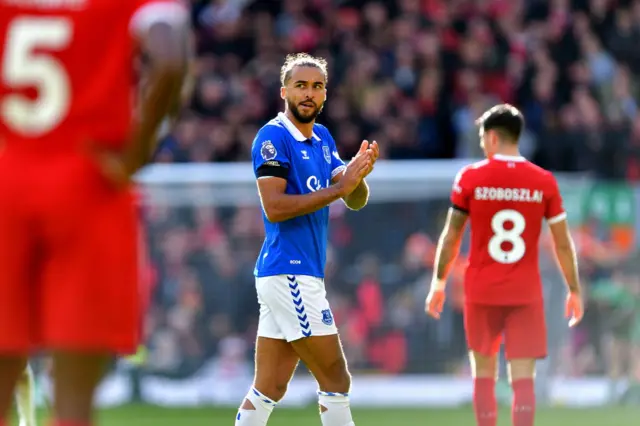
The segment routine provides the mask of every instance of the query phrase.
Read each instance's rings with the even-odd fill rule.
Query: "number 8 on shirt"
[[[546,329],[540,277],[538,266],[538,244],[543,218],[551,224],[566,218],[557,184],[552,174],[518,156],[495,155],[489,159],[476,163],[461,170],[454,183],[451,198],[454,208],[469,214],[472,231],[469,265],[465,277],[465,324],[469,349],[487,356],[493,356],[498,352],[504,332],[507,358],[544,358],[547,352],[546,343]]]

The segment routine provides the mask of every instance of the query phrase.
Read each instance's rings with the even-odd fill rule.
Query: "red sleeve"
[[[154,24],[158,22],[166,22],[170,24],[183,24],[189,19],[189,12],[182,0],[135,0],[130,22],[130,27],[132,34],[137,35],[145,32]]]
[[[469,169],[470,168],[464,167],[457,175],[454,182],[450,199],[453,206],[455,208],[466,213],[469,213],[471,194],[472,196],[472,188],[470,184]]]
[[[545,217],[550,225],[551,224],[559,222],[566,219],[566,213],[563,206],[563,202],[556,179],[551,174],[548,194],[545,198],[546,205],[545,206]]]

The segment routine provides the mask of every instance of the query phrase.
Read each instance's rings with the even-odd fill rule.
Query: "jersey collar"
[[[299,142],[304,142],[308,140],[300,131],[286,116],[283,112],[278,113],[278,117],[285,127],[294,138]],[[322,140],[312,131],[312,137],[317,141]]]
[[[492,158],[492,159],[501,161],[522,162],[526,161],[525,157],[519,156],[515,156],[499,154],[495,154]]]

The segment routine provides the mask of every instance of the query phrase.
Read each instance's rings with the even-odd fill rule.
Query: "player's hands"
[[[440,319],[440,316],[443,310],[446,297],[445,292],[444,281],[433,281],[425,303],[425,312],[430,316],[436,319]]]
[[[372,167],[371,155],[365,154],[367,155],[357,155],[347,166],[342,177],[337,184],[340,188],[343,197],[352,193],[358,186]]]
[[[366,140],[364,140],[361,145],[360,149],[354,158],[358,158],[358,157],[366,155],[370,157],[371,161],[371,166],[365,175],[365,177],[373,171],[374,165],[379,157],[379,147],[376,141],[370,143]]]
[[[103,176],[116,187],[120,188],[128,186],[131,181],[131,178],[134,172],[127,166],[127,162],[124,155],[119,152],[114,152],[96,144],[88,146],[88,152],[90,156],[95,162]]]
[[[584,313],[584,309],[582,297],[579,293],[572,293],[570,292],[566,300],[565,315],[569,320],[569,327],[573,327],[577,325],[582,320]]]
[[[138,153],[135,149],[140,138],[138,130],[135,130],[126,145],[124,150],[112,150],[98,143],[93,142],[87,143],[87,152],[90,158],[92,158],[102,175],[106,179],[117,188],[125,188],[129,186],[133,180],[133,177],[143,164],[141,164]]]

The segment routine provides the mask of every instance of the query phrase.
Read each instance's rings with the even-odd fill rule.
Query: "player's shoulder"
[[[458,182],[463,178],[467,179],[478,173],[482,173],[486,168],[489,164],[489,160],[481,160],[470,164],[463,167],[459,170],[454,181]]]
[[[154,24],[160,22],[175,25],[184,25],[188,23],[190,14],[188,9],[182,0],[133,0],[135,1],[126,0],[128,10],[126,12],[130,14],[131,24],[135,29],[144,30],[148,29]]]
[[[548,176],[552,176],[551,172],[536,164],[530,161],[527,160],[523,162],[530,171],[542,175]]]
[[[70,19],[79,20],[97,20],[99,16],[103,21],[107,19],[119,20],[123,19],[130,19],[133,26],[147,26],[158,21],[175,22],[187,22],[190,12],[182,0],[53,0],[14,0],[6,2],[2,0],[0,4],[0,8],[8,7],[11,11],[11,6],[15,10],[24,12],[39,11],[54,12],[61,15],[68,14]],[[84,13],[75,13],[80,10]]]
[[[263,125],[258,131],[256,135],[256,142],[260,139],[265,137],[282,139],[286,134],[288,132],[283,122],[278,118],[280,117],[275,117]]]
[[[100,7],[104,8],[105,5],[111,5],[108,0],[94,0],[93,2],[88,0],[59,0],[55,1],[35,0],[0,0],[0,9],[4,14],[0,17],[5,17],[4,13],[9,12],[13,13],[26,12],[40,12],[51,13],[57,15],[61,15],[70,14],[74,12]],[[116,5],[121,9],[126,10],[123,6],[127,5],[126,0],[116,0],[121,3]]]
[[[125,0],[121,0],[123,4],[127,4],[135,10],[136,9],[144,8],[148,7],[161,8],[176,10],[176,8],[187,9],[183,0]]]
[[[525,161],[526,173],[537,176],[545,182],[550,183],[555,183],[555,178],[554,174],[550,171],[544,168],[529,161]]]
[[[277,118],[272,119],[262,126],[257,132],[252,144],[252,148],[253,152],[263,149],[265,145],[275,147],[280,147],[284,142],[287,130],[283,123]]]

